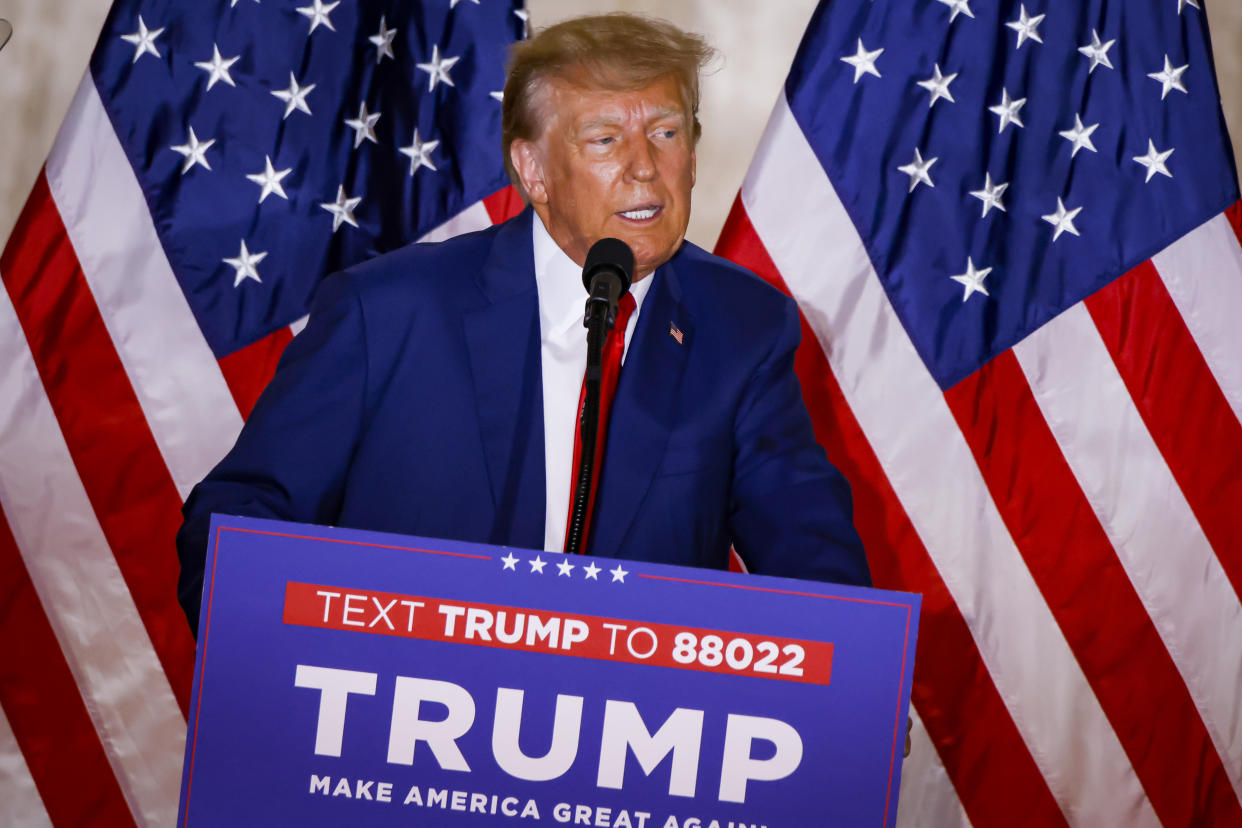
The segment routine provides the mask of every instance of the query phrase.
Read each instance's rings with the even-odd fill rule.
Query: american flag
[[[177,567],[173,545],[182,499],[231,445],[322,275],[411,241],[476,229],[511,213],[516,204],[500,162],[500,103],[506,47],[526,31],[522,0],[348,0],[117,0],[65,122],[0,264],[0,519],[0,824],[172,825],[175,818],[195,644],[174,598]]]
[[[902,825],[1242,826],[1242,381],[1242,274],[1237,181],[1223,121],[1203,8],[1195,0],[825,0],[815,13],[717,250],[755,270],[797,299],[805,321],[798,367],[821,441],[853,482],[857,521],[877,585],[924,593],[914,692],[916,741],[903,773]]]

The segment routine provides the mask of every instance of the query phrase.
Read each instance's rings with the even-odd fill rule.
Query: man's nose
[[[630,176],[637,181],[649,181],[655,179],[658,174],[655,156],[656,150],[652,142],[644,136],[641,140],[630,143],[632,148],[628,166]]]

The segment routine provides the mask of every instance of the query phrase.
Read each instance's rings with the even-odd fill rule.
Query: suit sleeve
[[[246,422],[235,446],[193,491],[183,507],[183,524],[176,539],[181,568],[177,594],[193,631],[197,631],[211,513],[328,524],[335,522],[342,500],[344,483],[361,426],[367,371],[364,313],[349,278],[343,275],[326,279],[317,290],[307,327],[288,344],[274,376]]]
[[[739,407],[734,429],[734,476],[730,506],[730,527],[736,548],[750,570],[757,573],[866,586],[872,583],[862,545],[853,524],[850,488],[843,475],[829,463],[823,448],[816,441],[794,368],[794,355],[801,337],[797,306],[786,300],[780,333],[771,351],[752,374]]]

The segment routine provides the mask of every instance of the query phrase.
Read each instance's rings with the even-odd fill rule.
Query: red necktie
[[[602,462],[608,429],[609,416],[620,373],[625,341],[625,334],[629,319],[636,306],[633,295],[627,291],[620,300],[614,328],[609,331],[604,345],[601,369],[599,420],[594,457],[594,474],[587,503],[587,510],[584,522],[580,550],[584,553],[588,550],[589,534],[596,493],[602,473]],[[566,526],[572,521],[574,493],[577,489],[577,482],[581,445],[581,424],[586,388],[584,377],[577,410],[571,477],[569,511]]]

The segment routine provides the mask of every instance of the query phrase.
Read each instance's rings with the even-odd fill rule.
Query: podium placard
[[[376,826],[585,825],[613,828],[803,828],[814,825],[893,826],[895,818],[920,600],[916,595],[714,571],[219,516],[213,517],[178,825]]]

